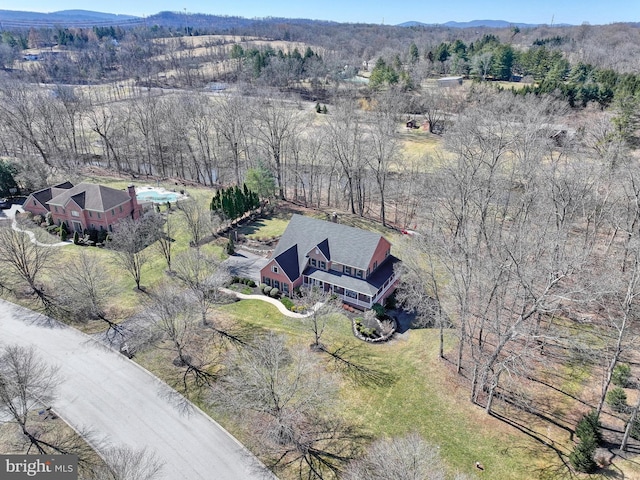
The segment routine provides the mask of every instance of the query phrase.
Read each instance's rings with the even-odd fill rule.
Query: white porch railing
[[[367,302],[335,291],[336,286],[326,282],[326,284],[330,286],[330,291],[336,295],[343,301],[352,305],[367,308],[369,308],[387,293],[391,287],[396,283],[396,277],[394,273],[384,284],[382,290],[373,297],[373,299]],[[306,276],[304,285],[317,284],[318,280],[310,279]]]

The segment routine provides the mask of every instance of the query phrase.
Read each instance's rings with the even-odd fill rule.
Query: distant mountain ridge
[[[56,26],[69,27],[85,27],[109,25],[118,25],[155,24],[163,26],[183,26],[185,22],[185,13],[177,12],[163,11],[145,18],[128,15],[115,14],[83,10],[66,10],[48,13],[8,10],[0,10],[0,27],[8,28],[52,27]],[[330,24],[339,24],[340,22],[304,19],[278,18],[271,17],[250,19],[236,16],[225,16],[195,13],[186,14],[190,27],[207,26],[223,29],[228,29],[255,24],[256,22],[309,24],[313,23]],[[430,24],[414,21],[405,22],[395,26],[406,27],[429,27],[440,26],[452,28],[476,28],[480,27],[499,28],[506,28],[516,26],[522,28],[535,27],[539,24],[533,24],[509,22],[502,20],[474,20],[467,22],[458,22],[452,21],[441,24]]]
[[[83,10],[67,10],[47,13],[9,10],[0,10],[0,22],[3,28],[37,27],[60,26],[97,26],[105,24],[123,24],[142,21],[140,17]]]
[[[396,26],[405,27],[419,27],[421,26],[426,27],[441,26],[453,28],[475,28],[479,27],[498,28],[506,28],[515,26],[521,28],[532,28],[540,26],[540,24],[533,24],[514,22],[510,22],[502,20],[475,20],[467,22],[459,22],[451,21],[441,24],[430,24],[414,21],[410,21],[399,24]],[[559,24],[555,26],[569,26],[569,24]]]

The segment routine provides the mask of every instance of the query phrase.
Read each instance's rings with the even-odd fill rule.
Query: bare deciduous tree
[[[375,442],[368,448],[364,457],[355,461],[348,465],[340,479],[347,480],[416,480],[420,479],[439,480],[445,480],[445,469],[437,447],[428,443],[419,435],[414,433],[405,436],[379,440]]]
[[[137,449],[129,447],[112,447],[102,453],[106,466],[95,473],[95,480],[153,480],[160,477],[163,467],[163,462],[156,455],[145,448]]]
[[[16,231],[11,228],[5,227],[0,229],[0,270],[2,274],[0,282],[5,288],[13,289],[27,287],[29,292],[37,297],[46,312],[52,312],[55,306],[52,296],[47,291],[43,283],[43,273],[53,266],[54,257],[52,248],[38,245],[30,240],[26,233]]]
[[[354,457],[361,436],[351,427],[343,423],[332,408],[335,401],[336,385],[317,362],[313,361],[312,353],[287,350],[284,338],[271,333],[247,347],[232,353],[226,361],[227,373],[214,388],[214,401],[219,405],[244,416],[246,425],[251,425],[252,438],[251,442],[257,452],[271,468],[277,469],[295,465],[301,478],[333,478],[344,464]]]
[[[0,406],[8,414],[10,421],[18,425],[22,434],[28,443],[27,454],[33,448],[40,454],[46,454],[51,452],[64,453],[74,453],[76,452],[61,451],[63,448],[42,438],[36,431],[32,430],[30,422],[30,414],[36,410],[43,409],[45,405],[49,405],[55,397],[55,390],[60,380],[57,369],[47,364],[39,358],[34,349],[11,345],[3,348],[0,352]]]
[[[220,261],[215,259],[211,256],[207,255],[200,249],[191,249],[180,254],[176,259],[174,263],[174,268],[176,277],[189,291],[196,299],[199,306],[203,325],[208,325],[207,314],[211,307],[221,296],[219,289],[222,286],[228,281],[229,277],[227,270]]]
[[[145,250],[148,246],[155,242],[160,235],[162,220],[160,216],[155,213],[151,212],[137,220],[127,218],[120,221],[111,236],[111,241],[108,246],[114,251],[116,261],[131,275],[135,282],[137,290],[142,290],[141,285],[142,269],[148,260],[148,256]]]
[[[155,327],[167,341],[169,349],[176,355],[173,361],[174,365],[181,369],[181,374],[175,386],[185,392],[189,391],[190,385],[189,379],[193,379],[196,387],[210,384],[217,376],[209,370],[217,362],[217,354],[211,347],[213,332],[209,329],[198,326],[198,314],[197,309],[184,293],[169,285],[161,285],[148,303],[147,314]]]
[[[60,279],[64,288],[58,292],[56,300],[60,304],[60,309],[68,312],[73,319],[80,322],[86,322],[91,319],[97,319],[106,323],[108,327],[107,336],[111,333],[116,334],[120,332],[120,326],[110,318],[106,310],[109,299],[116,294],[115,282],[113,278],[100,262],[100,257],[83,249],[79,254],[75,255],[66,263],[66,267],[60,273]]]
[[[274,165],[278,190],[278,198],[285,199],[285,193],[283,179],[283,159],[285,155],[285,147],[289,138],[295,134],[299,121],[299,114],[294,109],[294,105],[288,105],[284,99],[265,97],[255,104],[252,110],[256,123],[252,131],[257,141],[268,153]]]
[[[186,222],[187,228],[191,236],[190,242],[192,246],[199,246],[205,237],[211,234],[213,227],[213,221],[211,211],[195,199],[178,202],[177,207],[183,215]]]
[[[321,343],[321,339],[327,326],[333,321],[339,312],[339,308],[337,302],[331,298],[330,292],[325,292],[321,287],[309,286],[300,290],[302,296],[301,300],[308,310],[308,315],[301,320],[314,335],[314,340],[310,347],[314,350],[322,350],[326,347]]]

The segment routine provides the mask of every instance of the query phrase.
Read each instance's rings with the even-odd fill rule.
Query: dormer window
[[[326,270],[326,262],[322,261],[320,261],[319,264],[320,265],[320,269],[325,270]]]
[[[279,271],[278,267],[274,265],[274,266],[271,267],[271,271],[276,274],[280,272]]]
[[[317,265],[317,262],[315,258],[314,260],[312,257],[311,261],[311,265],[314,267],[318,266]]]
[[[351,272],[351,267],[347,266],[344,266],[344,273],[348,275],[349,275],[353,274]]]

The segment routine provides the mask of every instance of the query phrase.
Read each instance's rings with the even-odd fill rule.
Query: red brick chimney
[[[128,194],[130,198],[131,210],[131,214],[134,221],[140,217],[140,208],[137,201],[136,193],[134,185],[129,185],[127,191],[128,189]]]

